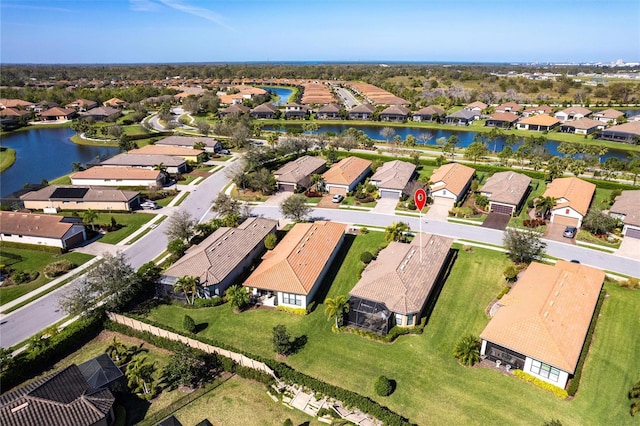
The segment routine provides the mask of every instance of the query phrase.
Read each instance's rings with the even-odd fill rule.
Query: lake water
[[[0,145],[16,150],[16,161],[11,167],[0,174],[0,196],[4,197],[20,189],[27,183],[34,183],[39,184],[43,179],[52,180],[63,175],[70,173],[74,162],[86,163],[99,157],[110,157],[118,153],[118,147],[87,146],[75,144],[69,140],[76,133],[69,128],[51,128],[47,129],[33,129],[4,136],[0,139]]]
[[[404,140],[410,134],[417,138],[418,144],[422,144],[421,139],[421,135],[426,134],[430,134],[432,138],[427,141],[426,145],[436,145],[436,140],[441,137],[448,138],[453,135],[459,136],[460,142],[457,148],[468,147],[472,142],[477,132],[469,131],[463,131],[419,128],[415,127],[393,127],[394,135],[398,135]],[[386,140],[381,134],[382,126],[346,124],[337,125],[333,124],[329,125],[320,124],[316,121],[319,125],[318,133],[327,132],[338,134],[346,130],[351,127],[364,131],[371,139],[378,140]],[[626,159],[629,155],[626,151],[610,149],[602,158],[603,161],[610,157],[615,157],[619,159]],[[504,147],[504,138],[499,138],[495,141],[490,143],[488,147],[491,151],[501,151]],[[559,142],[553,141],[548,141],[545,146],[550,155],[560,155],[557,150]],[[272,126],[265,126],[263,130],[272,130]],[[541,133],[531,132],[535,136],[543,136]],[[514,152],[518,145],[513,148]]]
[[[277,101],[272,102],[274,105],[279,106],[286,104],[289,100],[289,98],[293,92],[293,89],[285,88],[281,87],[265,86],[259,86],[263,89],[275,93],[278,97]]]

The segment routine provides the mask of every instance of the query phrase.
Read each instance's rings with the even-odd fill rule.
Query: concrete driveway
[[[372,210],[372,212],[386,214],[394,214],[397,205],[400,199],[380,198],[377,202],[376,206]]]
[[[423,216],[427,220],[447,221],[448,216],[448,212],[454,207],[454,200],[440,197],[434,197],[433,204],[429,208],[428,212]]]
[[[328,194],[324,196],[323,196],[321,200],[317,205],[316,207],[319,208],[325,208],[338,209],[341,203],[334,203],[332,200],[333,196],[332,194]]]
[[[511,217],[510,215],[501,213],[491,212],[485,219],[482,225],[483,227],[488,228],[500,230],[505,230],[509,221]]]
[[[573,238],[567,238],[563,237],[563,233],[566,228],[566,225],[550,223],[548,223],[545,233],[543,234],[543,238],[550,240],[561,242],[568,244],[576,245],[575,237]]]
[[[628,237],[624,237],[621,244],[619,248],[615,253],[616,255],[625,257],[633,259],[640,259],[640,239]],[[640,275],[640,270],[638,272]]]
[[[294,194],[293,192],[285,191],[281,191],[283,192],[278,192],[268,198],[263,204],[267,206],[280,206],[281,203],[290,196]]]

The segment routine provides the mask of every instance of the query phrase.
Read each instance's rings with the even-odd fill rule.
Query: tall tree
[[[240,215],[241,209],[239,200],[226,194],[221,192],[212,203],[211,210],[216,213],[220,216],[225,216],[229,214]]]
[[[482,142],[473,142],[465,149],[464,153],[464,157],[472,160],[474,164],[478,161],[477,160],[483,157],[487,154],[487,149]]]
[[[617,220],[605,213],[600,209],[596,207],[592,207],[584,218],[583,227],[597,235],[602,235],[612,231],[617,226]]]
[[[187,304],[194,304],[199,291],[202,287],[200,283],[199,278],[194,276],[182,276],[174,283],[173,288],[176,293],[180,292],[184,293],[186,298]]]
[[[249,296],[248,289],[242,286],[238,285],[233,285],[226,290],[225,294],[228,301],[231,307],[233,312],[238,312],[244,308],[249,302]]]
[[[179,239],[188,242],[190,238],[194,235],[194,229],[196,222],[188,211],[184,210],[177,211],[168,219],[168,226],[164,233],[170,241],[172,240]]]
[[[156,370],[155,362],[149,362],[146,356],[138,356],[131,361],[127,366],[126,373],[129,388],[135,393],[149,394],[152,392],[153,376]]]
[[[282,202],[280,206],[280,210],[283,216],[287,218],[291,219],[295,221],[303,221],[308,215],[311,211],[311,207],[306,205],[306,197],[301,194],[293,194],[287,198]]]
[[[285,325],[280,324],[273,327],[272,334],[272,342],[274,350],[278,355],[285,356],[291,353],[292,349],[292,343],[290,334],[287,330]]]
[[[383,127],[380,131],[381,137],[382,135],[385,139],[388,144],[389,142],[389,141],[395,134],[396,133],[394,129],[390,127]]]
[[[503,242],[504,246],[507,251],[507,255],[514,263],[529,263],[544,254],[546,249],[546,243],[540,240],[540,233],[534,230],[509,228],[505,232]]]
[[[87,209],[82,215],[83,222],[88,225],[90,225],[92,230],[95,230],[95,221],[97,220],[98,216],[97,212],[91,209]]]
[[[385,239],[387,242],[392,241],[405,241],[406,239],[405,233],[409,230],[409,225],[404,222],[394,222],[385,228]]]
[[[324,302],[325,306],[325,315],[327,315],[329,320],[335,317],[335,324],[336,328],[339,327],[339,323],[342,323],[343,315],[349,311],[350,307],[347,297],[343,295],[339,295],[334,298],[326,298]]]

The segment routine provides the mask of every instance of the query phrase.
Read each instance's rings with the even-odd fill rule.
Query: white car
[[[159,205],[154,201],[148,200],[146,201],[141,203],[140,206],[141,208],[146,209],[158,209],[159,207]]]
[[[332,202],[335,203],[339,203],[343,201],[344,200],[344,196],[340,194],[335,194],[332,199]]]

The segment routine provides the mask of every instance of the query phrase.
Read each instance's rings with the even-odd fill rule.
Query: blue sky
[[[114,63],[284,61],[423,61],[534,62],[640,61],[640,0],[279,0],[1,0],[0,5],[0,63]]]

